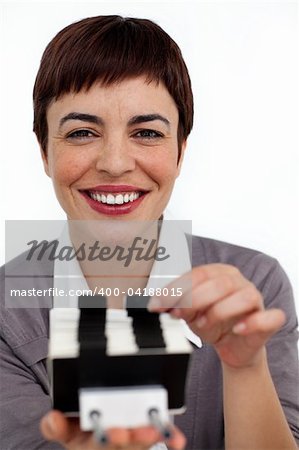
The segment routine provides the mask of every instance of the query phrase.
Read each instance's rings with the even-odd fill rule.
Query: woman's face
[[[141,220],[156,220],[161,216],[169,200],[175,180],[179,173],[182,156],[178,164],[178,144],[177,140],[178,118],[178,111],[174,101],[163,84],[147,83],[142,76],[105,87],[100,84],[93,85],[89,91],[82,91],[76,94],[67,94],[50,105],[47,112],[48,128],[48,140],[47,155],[43,157],[46,172],[52,179],[57,197],[69,219],[78,220],[112,219]],[[185,147],[184,143],[181,154]]]

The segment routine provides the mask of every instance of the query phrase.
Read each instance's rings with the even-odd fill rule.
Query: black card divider
[[[137,345],[140,349],[151,348],[166,348],[159,317],[159,313],[155,313],[147,311],[147,305],[149,300],[149,296],[127,296],[127,307],[128,315],[133,319],[133,328]]]
[[[78,339],[80,347],[79,356],[79,382],[81,387],[88,385],[90,374],[92,372],[95,364],[98,359],[99,355],[105,355],[107,347],[107,339],[105,335],[106,317],[106,297],[102,296],[80,296],[79,301],[80,315],[78,333]]]

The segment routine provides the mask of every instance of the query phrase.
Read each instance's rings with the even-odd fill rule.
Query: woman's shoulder
[[[241,270],[248,270],[250,268],[258,268],[266,272],[273,270],[279,264],[276,259],[260,251],[242,246],[210,238],[198,236],[192,236],[192,255],[193,265],[217,263],[229,264],[237,267]]]

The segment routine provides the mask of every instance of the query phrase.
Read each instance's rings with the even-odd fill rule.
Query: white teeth
[[[124,203],[124,199],[123,195],[119,194],[115,197],[115,203],[118,204],[122,204]]]
[[[140,194],[139,192],[135,192],[122,194],[108,194],[108,195],[91,192],[90,191],[90,196],[95,200],[101,203],[106,203],[109,205],[115,205],[113,204],[121,205],[125,203],[132,202],[139,198]]]
[[[115,197],[113,195],[109,194],[107,196],[107,204],[113,205],[114,203],[115,205]]]

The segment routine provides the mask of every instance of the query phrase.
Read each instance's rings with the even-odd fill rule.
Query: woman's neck
[[[69,223],[70,237],[76,251],[81,248],[81,257],[77,259],[89,287],[92,291],[107,297],[108,307],[118,309],[124,306],[124,298],[127,294],[146,287],[154,263],[159,234],[158,222],[139,223],[132,226],[127,221],[123,228],[113,223],[110,228],[110,223]]]

